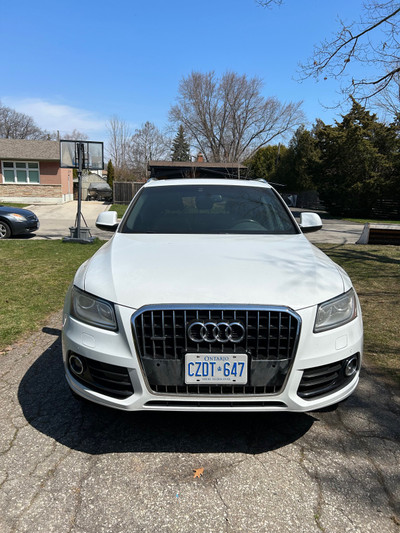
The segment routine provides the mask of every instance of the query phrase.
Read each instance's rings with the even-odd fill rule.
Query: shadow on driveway
[[[57,335],[57,339],[35,362],[24,375],[19,387],[18,396],[25,418],[37,430],[69,448],[91,454],[134,452],[222,453],[220,452],[257,454],[280,448],[294,442],[307,433],[316,419],[308,414],[284,413],[190,413],[152,412],[124,412],[106,408],[74,399],[71,394],[65,380],[62,359],[60,333],[58,329],[46,329],[46,333]]]

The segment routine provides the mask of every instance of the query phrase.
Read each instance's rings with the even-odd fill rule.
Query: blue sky
[[[67,2],[13,0],[2,5],[2,45],[0,55],[2,70],[0,97],[1,103],[33,116],[39,127],[64,134],[76,129],[88,134],[91,139],[107,141],[106,122],[114,115],[127,122],[132,131],[148,120],[163,130],[168,124],[168,110],[175,101],[180,80],[194,70],[205,72],[213,70],[219,75],[228,70],[262,78],[264,82],[263,96],[274,96],[283,102],[303,100],[303,110],[309,125],[319,118],[330,124],[339,117],[340,109],[326,109],[338,100],[339,83],[334,80],[316,82],[312,79],[300,83],[295,80],[298,64],[312,55],[314,45],[333,34],[339,17],[346,21],[358,19],[361,11],[362,0],[285,0],[281,7],[263,9],[253,0],[203,0],[197,3],[186,0],[129,0]]]

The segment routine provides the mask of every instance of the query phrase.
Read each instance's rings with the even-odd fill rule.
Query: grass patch
[[[104,242],[96,241],[92,244],[65,243],[60,240],[42,241],[6,240],[0,242],[1,284],[0,330],[0,352],[20,338],[42,326],[46,317],[51,313],[62,308],[65,295],[68,287],[79,265],[91,256]]]
[[[23,208],[27,208],[29,206],[33,204],[19,203],[8,203],[0,202],[0,206],[13,207]]]
[[[400,386],[400,312],[400,248],[395,246],[351,245],[318,244],[319,248],[345,269],[351,277],[360,299],[363,314],[365,341],[364,346],[366,358],[376,367],[380,368],[387,377],[393,378],[396,383]]]
[[[365,224],[365,223],[378,224],[400,224],[400,220],[384,220],[368,219],[348,218],[343,218],[340,220],[345,220],[347,221]]]
[[[327,220],[334,220],[345,221],[363,224],[367,223],[376,224],[400,224],[400,220],[384,220],[368,218],[355,218],[344,216],[336,215],[332,215],[329,213],[321,210],[320,215],[322,220],[326,219]],[[304,209],[301,210],[304,211]]]
[[[120,219],[124,215],[128,205],[114,204],[110,207],[109,211],[116,211],[117,213],[117,217]]]

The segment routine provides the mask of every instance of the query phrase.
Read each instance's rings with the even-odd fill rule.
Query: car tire
[[[0,239],[5,239],[10,237],[11,235],[11,230],[8,224],[5,222],[1,220],[0,221]]]

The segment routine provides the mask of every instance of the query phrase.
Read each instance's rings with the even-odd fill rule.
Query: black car
[[[15,235],[28,234],[39,229],[40,225],[38,218],[32,211],[15,207],[0,205],[0,239],[4,239]]]

